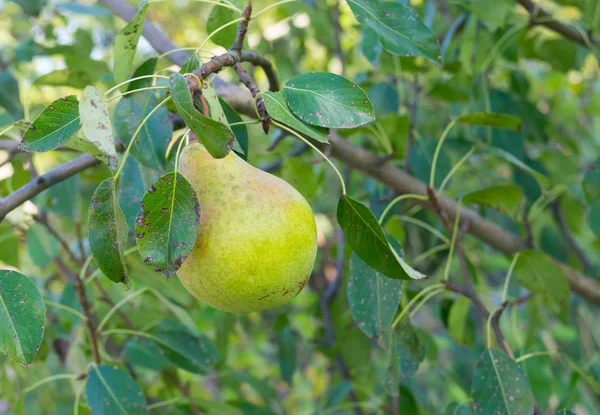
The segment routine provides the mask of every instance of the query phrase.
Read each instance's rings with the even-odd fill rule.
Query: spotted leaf
[[[114,45],[114,81],[118,84],[129,79],[132,71],[134,59],[140,37],[142,33],[148,7],[148,3],[142,2],[142,5],[131,21],[116,35]],[[124,89],[128,88],[125,85]]]
[[[110,168],[114,170],[116,168],[117,158],[111,122],[106,103],[102,94],[94,86],[88,86],[83,91],[79,107],[82,128],[85,138],[95,146],[101,152],[106,155],[106,159]]]
[[[138,249],[145,263],[155,267],[155,271],[169,278],[177,271],[193,248],[200,222],[200,208],[196,195],[189,182],[180,174],[176,172],[170,172],[157,180],[142,198],[142,211],[136,219],[136,238]]]
[[[27,277],[19,272],[8,270],[0,270],[0,350],[14,360],[26,366],[30,364],[35,356],[43,340],[45,320],[45,304],[36,284]]]

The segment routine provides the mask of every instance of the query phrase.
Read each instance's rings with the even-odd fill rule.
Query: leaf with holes
[[[420,279],[426,277],[412,269],[391,246],[373,213],[364,205],[344,194],[338,203],[337,214],[338,222],[354,252],[368,265],[377,271],[390,278],[401,279]]]
[[[359,328],[369,337],[378,337],[383,336],[389,331],[400,302],[403,281],[388,278],[371,268],[353,252],[350,262],[350,273],[347,288],[347,295],[351,313]]]
[[[124,214],[117,202],[113,179],[109,178],[104,181],[97,187],[91,199],[88,217],[88,237],[90,250],[99,269],[113,282],[121,282],[129,286],[124,258],[124,250],[127,234],[127,226]]]
[[[212,369],[219,360],[219,355],[215,346],[207,337],[202,334],[193,334],[183,326],[179,324],[167,321],[163,321],[151,331],[151,338],[164,353],[165,357],[180,368],[193,373],[206,373]]]
[[[131,21],[116,35],[114,43],[114,79],[116,84],[126,81],[130,77],[133,67],[133,63],[139,40],[142,33],[148,7],[148,3],[144,3],[139,9]],[[122,90],[127,90],[126,84]]]
[[[179,269],[193,248],[200,222],[200,207],[195,193],[188,181],[179,172],[171,172],[158,179],[145,194],[141,202],[142,210],[136,220],[136,240],[139,252],[145,263],[154,267],[156,272],[165,275],[168,279]]]
[[[521,119],[513,115],[500,113],[472,113],[460,117],[455,121],[458,123],[504,129],[515,131],[521,131],[522,123]]]
[[[375,0],[348,0],[348,4],[359,23],[374,30],[378,35],[384,49],[393,55],[406,56],[422,56],[435,63],[441,63],[441,55],[440,46],[434,33],[426,26],[417,13],[410,8],[398,3]]]
[[[226,125],[202,114],[195,108],[189,91],[187,82],[184,76],[178,73],[173,73],[170,78],[170,85],[172,97],[178,112],[181,116],[190,130],[194,133],[200,142],[214,158],[222,158],[226,156],[232,148],[235,138],[230,128]]]
[[[31,152],[44,152],[53,150],[64,144],[80,130],[80,118],[77,97],[73,95],[58,99],[46,107],[34,121],[24,135],[20,145],[20,149]]]
[[[558,266],[554,260],[545,253],[536,251],[529,250],[521,252],[515,266],[514,271],[521,285],[530,290],[541,295],[545,298],[545,304],[556,313],[560,313],[568,304],[570,296],[570,289],[564,271]]]
[[[106,103],[102,94],[94,86],[89,86],[84,89],[79,105],[79,109],[82,128],[85,138],[106,155],[109,167],[114,170],[117,164],[117,157],[114,140],[111,122]]]
[[[128,372],[118,366],[110,365],[98,365],[92,364],[89,370],[85,388],[85,395],[88,408],[93,415],[112,415],[116,414],[139,415],[148,414],[146,407],[146,399],[140,386],[131,376]]]
[[[482,353],[473,377],[471,389],[476,414],[483,414],[529,415],[533,413],[534,405],[534,400],[529,382],[525,373],[519,364],[501,351],[494,349],[489,349]]]
[[[12,359],[25,366],[29,365],[34,358],[43,340],[46,314],[45,305],[37,285],[27,277],[19,272],[8,270],[0,270],[0,350]]]
[[[495,186],[475,191],[463,196],[463,203],[474,203],[485,206],[507,213],[508,215],[515,216],[518,212],[522,198],[522,191],[520,187],[513,185],[507,185],[503,186]]]
[[[310,125],[297,118],[291,111],[286,102],[282,93],[266,91],[262,94],[268,112],[271,117],[300,133],[301,133],[322,143],[328,143],[329,130],[325,128]]]
[[[342,76],[326,72],[311,72],[291,78],[283,88],[283,95],[288,106],[296,117],[308,124],[328,128],[354,128],[371,122],[375,120],[373,107],[366,93],[354,82]]]

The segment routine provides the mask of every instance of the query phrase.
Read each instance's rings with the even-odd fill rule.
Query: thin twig
[[[418,108],[420,89],[420,85],[418,81],[418,77],[415,73],[413,84],[413,95],[412,100],[409,106],[409,125],[408,130],[407,143],[405,151],[404,171],[408,173],[410,172],[410,153],[415,137],[415,131],[418,112]]]

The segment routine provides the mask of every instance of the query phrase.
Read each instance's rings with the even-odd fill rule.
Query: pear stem
[[[315,150],[333,169],[339,178],[341,184],[342,190],[342,194],[346,196],[346,186],[342,175],[338,169],[332,161],[322,152],[313,144],[308,140],[303,137],[298,133],[292,129],[272,119],[271,120],[272,123],[279,128],[284,130],[294,135],[300,139]]]

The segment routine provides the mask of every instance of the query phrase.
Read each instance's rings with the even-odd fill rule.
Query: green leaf
[[[233,149],[239,156],[247,161],[249,145],[249,139],[246,125],[241,124],[230,127],[236,139],[236,143],[234,144]],[[220,98],[218,98],[226,118],[228,124],[238,123],[243,121],[242,117],[225,101]]]
[[[343,401],[350,393],[353,387],[352,382],[345,380],[343,380],[339,383],[328,392],[325,402],[322,409],[327,409],[334,408],[340,405]]]
[[[522,123],[521,119],[513,115],[500,113],[472,113],[460,117],[455,121],[458,123],[481,126],[505,129],[513,131],[520,131],[522,127]]]
[[[198,112],[193,104],[186,79],[183,75],[175,73],[170,76],[170,85],[172,97],[178,112],[181,116],[190,130],[194,133],[200,142],[214,158],[221,158],[226,156],[232,148],[235,137],[229,127]]]
[[[415,141],[410,151],[409,156],[411,171],[419,180],[429,183],[435,150],[438,142],[429,138],[422,138]],[[435,180],[435,187],[439,187],[447,175],[450,171],[452,166],[451,161],[446,151],[441,151],[437,160]]]
[[[40,347],[44,334],[46,313],[44,301],[36,284],[27,277],[19,272],[8,270],[0,270],[0,350],[12,359],[25,366],[31,363]]]
[[[205,336],[201,334],[195,336],[183,326],[178,324],[167,321],[163,321],[151,331],[152,338],[163,352],[165,357],[180,368],[193,373],[199,373],[204,374],[214,367],[219,360],[219,355],[217,350],[213,343]]]
[[[600,202],[597,201],[590,205],[586,214],[586,219],[592,232],[598,237],[600,237]]]
[[[547,189],[550,184],[550,180],[546,176],[532,168],[516,157],[512,154],[506,151],[499,148],[493,148],[491,147],[486,149],[487,152],[493,155],[495,155],[503,159],[517,167],[522,170],[528,173],[534,177],[542,189]]]
[[[582,184],[586,200],[590,204],[595,201],[600,201],[600,156],[595,161],[592,167],[585,173]]]
[[[281,177],[290,184],[297,190],[310,202],[313,200],[317,189],[319,178],[313,171],[313,166],[309,163],[300,158],[286,158],[283,162],[281,173]]]
[[[294,337],[294,333],[290,327],[284,327],[279,336],[279,365],[282,379],[289,384],[292,384],[293,375],[296,369],[297,362],[296,351],[296,340]]]
[[[301,133],[322,143],[328,143],[328,137],[329,131],[325,128],[313,126],[306,123],[297,118],[290,110],[282,93],[266,91],[267,92],[262,93],[268,113],[272,118]]]
[[[234,11],[229,8],[215,5],[212,10],[208,18],[206,25],[207,33],[211,33],[238,17],[234,15]],[[229,49],[235,40],[237,33],[237,25],[229,25],[222,30],[216,33],[211,39],[214,43],[227,49]]]
[[[154,113],[143,127],[132,149],[132,155],[145,166],[154,170],[163,171],[165,164],[165,154],[173,133],[173,125],[169,118],[169,111],[163,106]],[[129,143],[140,123],[154,108],[158,103],[157,95],[151,91],[133,94],[133,96],[121,99],[117,105],[113,118],[116,138],[125,145]]]
[[[338,222],[354,252],[369,266],[388,277],[398,279],[419,279],[426,277],[412,269],[390,245],[377,220],[371,211],[364,205],[344,194],[338,203],[337,214]]]
[[[366,93],[354,82],[342,76],[326,72],[311,72],[291,78],[283,88],[283,94],[288,106],[299,119],[309,124],[329,128],[354,128],[371,122],[375,120],[373,107]]]
[[[138,44],[139,39],[142,33],[149,4],[145,3],[137,12],[131,21],[116,35],[114,43],[114,79],[116,84],[126,81],[130,77],[132,70],[133,62]],[[123,90],[127,89],[126,85]]]
[[[45,108],[25,133],[22,141],[20,145],[20,149],[31,152],[45,152],[55,149],[64,144],[80,130],[80,118],[78,106],[78,102],[76,96],[72,95],[58,99]]]
[[[103,96],[94,86],[89,86],[84,89],[79,105],[79,109],[81,121],[81,125],[85,138],[89,141],[105,155],[110,168],[114,170],[117,164],[117,156],[115,147],[111,121],[108,112],[108,108]]]
[[[555,413],[555,415],[575,415],[574,413],[567,409],[562,409]]]
[[[127,360],[131,365],[142,367],[156,371],[161,371],[166,369],[170,366],[170,362],[164,357],[162,352],[156,344],[150,340],[142,338],[133,338],[126,343],[124,350]]]
[[[396,374],[398,379],[412,376],[418,370],[420,363],[425,359],[425,350],[424,346],[420,344],[418,337],[408,319],[403,319],[395,329],[393,340],[394,353],[393,353],[390,371]]]
[[[382,45],[379,39],[378,34],[374,30],[369,27],[363,27],[361,31],[361,40],[360,47],[361,51],[365,57],[372,65],[376,66],[379,61],[382,51]]]
[[[140,386],[131,376],[128,372],[117,366],[111,365],[100,365],[92,364],[89,369],[88,376],[85,387],[85,396],[88,408],[93,415],[137,415],[148,414],[146,407],[146,399]]]
[[[127,226],[125,217],[116,199],[113,179],[109,178],[102,182],[96,189],[90,203],[88,219],[88,237],[90,250],[98,267],[104,275],[114,282],[121,282],[129,286],[124,258],[124,251],[127,235]]]
[[[541,295],[545,298],[545,304],[552,310],[557,313],[561,312],[567,306],[570,295],[570,289],[564,272],[547,254],[536,251],[522,251],[515,266],[514,271],[521,285],[530,290]]]
[[[0,223],[0,245],[2,248],[0,251],[0,262],[3,264],[19,268],[19,241],[14,228],[5,221]]]
[[[496,186],[483,189],[465,195],[462,199],[464,203],[474,203],[491,207],[497,210],[502,211],[514,217],[518,212],[523,197],[521,188],[514,185],[506,185],[504,186]]]
[[[350,261],[350,271],[347,289],[347,295],[351,313],[359,328],[369,337],[378,337],[385,336],[390,329],[401,299],[402,281],[388,278],[371,268],[353,252]]]
[[[150,58],[141,64],[136,70],[132,76],[132,78],[135,78],[143,76],[153,75],[155,71],[158,58]],[[130,92],[141,88],[150,87],[153,81],[153,78],[144,78],[129,83],[127,89],[128,92]]]
[[[443,413],[443,415],[473,415],[474,413],[473,407],[469,404],[468,404],[453,403],[446,407],[446,408]]]
[[[62,146],[79,152],[88,154],[103,163],[109,166],[112,161],[109,155],[100,151],[95,145],[86,139],[75,135],[68,141]]]
[[[194,246],[200,222],[200,207],[196,195],[189,182],[179,172],[170,172],[157,180],[143,197],[142,202],[142,211],[136,219],[136,242],[141,256],[146,264],[155,267],[155,271],[169,278],[179,269]]]
[[[457,343],[467,345],[471,345],[474,339],[468,329],[469,327],[469,313],[471,302],[467,297],[461,297],[453,303],[448,316],[448,332]]]
[[[117,184],[118,188],[117,198],[119,205],[122,209],[129,229],[134,229],[137,216],[141,209],[140,205],[146,189],[142,175],[142,166],[132,157],[128,157],[125,162],[121,176]]]
[[[529,415],[533,412],[534,400],[527,377],[521,366],[501,351],[494,349],[487,349],[482,355],[477,365],[471,388],[474,402],[475,413],[483,415],[490,414],[521,415]]]
[[[393,55],[406,56],[422,56],[435,63],[440,64],[442,58],[439,44],[434,33],[427,27],[416,12],[402,4],[386,2],[381,0],[348,0],[348,4],[358,22],[374,30],[378,34],[384,49]]]
[[[53,235],[50,234],[42,224],[34,224],[27,230],[26,239],[28,252],[34,264],[41,269],[45,269],[59,254],[60,246],[58,242]]]
[[[18,120],[23,118],[23,109],[20,101],[20,97],[18,81],[12,76],[12,74],[6,71],[0,71],[0,107],[3,107],[11,116],[13,120]]]

